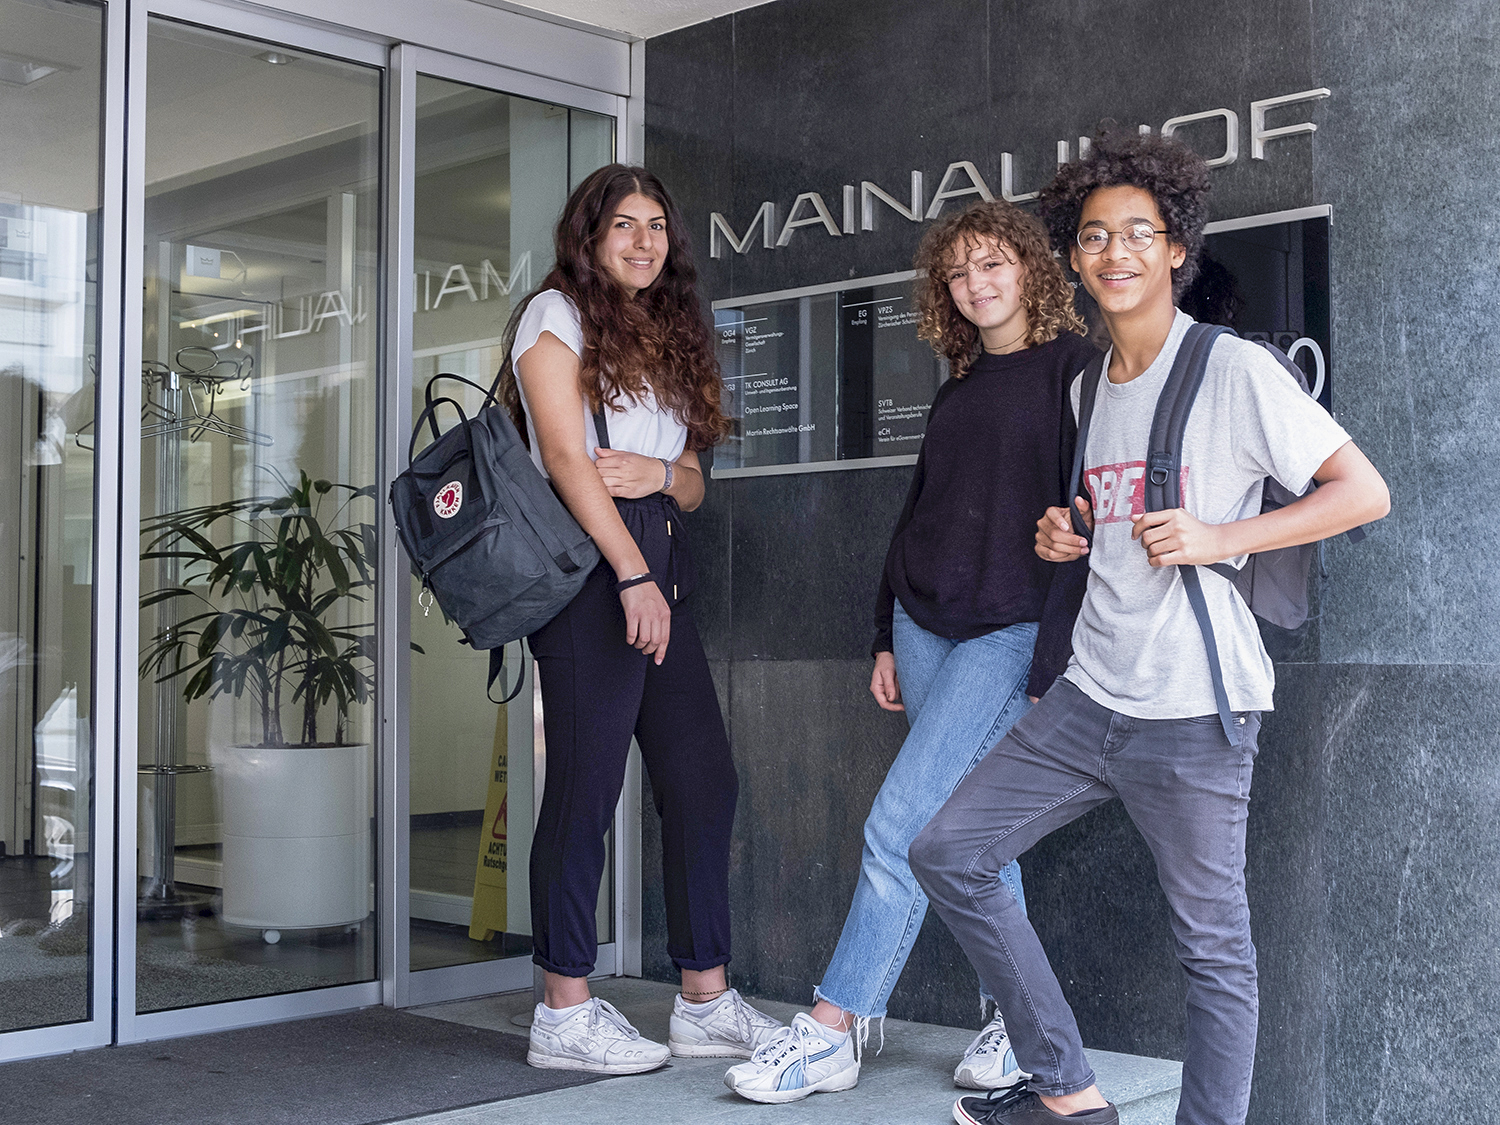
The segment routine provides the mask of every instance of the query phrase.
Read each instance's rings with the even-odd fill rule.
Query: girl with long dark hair
[[[907,862],[908,845],[964,777],[1065,668],[1086,570],[1064,571],[1037,558],[1033,550],[1037,513],[1064,502],[1076,433],[1067,393],[1071,381],[1094,353],[1041,223],[1009,203],[982,202],[933,226],[916,254],[920,332],[949,363],[951,376],[936,393],[914,475],[888,551],[877,600],[871,691],[880,708],[905,712],[910,731],[879,792],[865,825],[862,864],[851,908],[810,1014],[798,1014],[790,1027],[724,1078],[729,1088],[756,1102],[784,1102],[856,1085],[870,1018],[881,1018],[922,925],[928,903]],[[998,1011],[966,1051],[954,1074],[958,1085],[983,1089],[1015,1081],[1019,1073]],[[1020,871],[1013,863],[1003,877],[1024,910]]]
[[[719,372],[695,290],[696,276],[685,226],[660,181],[643,169],[612,164],[593,173],[570,195],[555,233],[556,266],[510,318],[501,393],[537,464],[604,557],[563,613],[529,637],[541,685],[547,755],[545,786],[529,858],[534,960],[545,972],[545,997],[535,1010],[528,1060],[532,1065],[616,1074],[652,1070],[671,1056],[746,1057],[781,1026],[728,989],[725,966],[730,959],[728,856],[738,783],[713,682],[686,599],[694,574],[679,513],[699,506],[705,491],[698,455],[727,432]],[[597,956],[595,911],[606,854],[604,841],[620,794],[632,734],[640,745],[661,821],[669,951],[683,978],[671,1022],[670,1047],[644,1039],[612,1005],[590,995],[587,980]]]

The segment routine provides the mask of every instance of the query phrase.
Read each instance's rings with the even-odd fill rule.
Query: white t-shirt
[[[676,462],[685,449],[687,429],[680,419],[668,409],[661,408],[648,388],[643,403],[623,398],[624,410],[607,409],[606,416],[611,448]],[[537,294],[523,312],[511,353],[513,367],[545,332],[550,332],[582,359],[584,351],[584,338],[580,315],[573,301],[560,291],[549,289]],[[517,383],[525,412],[532,459],[545,478],[540,449],[524,388],[518,374]],[[597,440],[593,416],[585,399],[583,413],[585,446],[591,459],[597,459],[595,452]]]
[[[1132,532],[1131,513],[1143,514],[1145,461],[1156,401],[1192,319],[1179,310],[1163,349],[1144,373],[1124,385],[1101,377],[1087,441],[1084,480],[1096,515],[1087,591],[1073,634],[1074,655],[1064,677],[1102,706],[1137,718],[1163,719],[1213,715],[1216,707],[1204,643],[1177,567],[1153,568]],[[1350,437],[1258,344],[1223,335],[1215,341],[1183,438],[1183,508],[1207,524],[1227,523],[1259,514],[1263,478],[1270,475],[1296,495],[1306,488],[1316,470]],[[1200,568],[1201,584],[1214,629],[1231,710],[1271,710],[1274,670],[1249,607],[1227,579]],[[1082,378],[1073,381],[1071,396],[1076,417]],[[1245,557],[1225,561],[1241,566]]]

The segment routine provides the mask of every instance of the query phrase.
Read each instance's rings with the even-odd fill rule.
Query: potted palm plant
[[[370,910],[370,823],[373,781],[370,745],[350,740],[350,709],[370,702],[373,690],[374,625],[352,622],[374,586],[375,527],[368,517],[375,489],[312,479],[303,471],[295,484],[275,473],[278,491],[165,514],[143,522],[143,560],[175,560],[179,580],[142,596],[142,609],[171,603],[171,611],[143,649],[140,671],[157,682],[180,681],[186,701],[227,696],[252,701],[259,740],[209,748],[223,807],[223,920],[257,928],[273,943],[284,929],[358,925]],[[296,715],[296,737],[288,737],[285,718]]]

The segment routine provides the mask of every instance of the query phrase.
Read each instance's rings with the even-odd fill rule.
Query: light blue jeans
[[[929,902],[908,866],[908,846],[969,772],[1031,706],[1025,692],[1038,624],[1020,623],[969,641],[956,642],[931,634],[913,622],[897,600],[894,611],[893,637],[897,676],[910,730],[876,797],[865,825],[862,862],[856,891],[836,951],[814,996],[862,1017],[881,1018],[922,925]],[[1019,867],[1012,861],[1000,874],[1024,913],[1025,907]]]

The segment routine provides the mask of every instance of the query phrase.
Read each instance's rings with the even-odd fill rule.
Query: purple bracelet
[[[626,590],[635,586],[654,580],[652,574],[648,571],[625,579],[617,582],[616,587],[617,593],[622,593]]]

